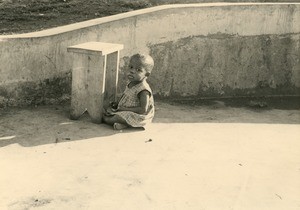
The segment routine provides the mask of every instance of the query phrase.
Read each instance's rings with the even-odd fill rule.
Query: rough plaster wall
[[[254,96],[260,95],[299,94],[300,51],[299,46],[300,38],[299,34],[282,35],[265,35],[244,37],[238,36],[230,36],[221,34],[207,36],[189,37],[175,41],[151,46],[151,53],[154,57],[156,65],[150,80],[154,84],[154,92],[163,96],[241,96],[247,95]]]
[[[65,58],[64,54],[60,49],[59,42],[57,43],[54,36],[52,39],[21,39],[16,42],[0,42],[1,52],[11,52],[1,54],[1,66],[0,71],[1,75],[0,82],[0,103],[6,106],[23,105],[28,105],[34,103],[40,104],[43,100],[46,103],[55,103],[61,99],[54,100],[62,97],[68,99],[70,77],[70,72],[61,72],[61,67],[59,64],[58,60],[62,60]]]
[[[299,94],[300,82],[299,46],[300,20],[300,4],[260,4],[232,5],[226,4],[173,5],[147,9],[94,20],[29,34],[5,36],[0,36],[0,106],[9,106],[33,104],[57,103],[69,99],[70,95],[72,62],[72,55],[66,51],[68,46],[91,41],[111,42],[124,44],[125,48],[121,52],[119,93],[123,90],[125,84],[124,75],[129,56],[138,51],[150,53],[155,59],[156,64],[153,73],[149,79],[155,93],[164,96],[219,96]]]
[[[207,7],[196,10],[192,8],[179,9],[175,8],[167,12],[159,11],[152,16],[139,16],[136,25],[136,42],[131,48],[150,53],[154,58],[156,64],[153,73],[149,79],[155,94],[174,97],[183,96],[222,96],[291,95],[299,95],[299,56],[299,36],[295,32],[299,31],[299,23],[300,19],[299,8],[294,5],[286,5],[282,7],[276,7],[279,5],[253,5],[244,7]],[[121,81],[119,86],[123,87],[125,83]]]
[[[56,104],[70,100],[71,87],[72,55],[67,52],[67,47],[72,45],[95,40],[104,42],[123,43],[130,45],[134,42],[133,37],[134,26],[131,25],[132,21],[116,21],[116,22],[98,25],[81,29],[80,32],[74,32],[37,38],[0,39],[0,69],[0,106],[20,106],[34,104]],[[117,33],[121,31],[124,33]]]

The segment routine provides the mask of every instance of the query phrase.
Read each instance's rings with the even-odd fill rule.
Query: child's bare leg
[[[115,123],[122,123],[126,124],[126,121],[119,117],[120,116],[114,115],[112,116],[103,116],[103,120],[106,124],[113,125]]]
[[[129,127],[129,126],[125,120],[117,115],[112,115],[114,116],[103,116],[103,121],[108,124],[114,126],[114,129],[121,130],[119,129],[123,129]]]

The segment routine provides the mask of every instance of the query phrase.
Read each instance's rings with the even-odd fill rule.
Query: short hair
[[[147,73],[149,74],[151,73],[154,66],[154,61],[153,59],[150,55],[146,54],[138,53],[133,55],[132,55],[130,60],[137,59],[141,62],[140,64],[144,67]]]

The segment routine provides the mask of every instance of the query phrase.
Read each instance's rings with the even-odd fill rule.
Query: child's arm
[[[119,106],[118,111],[131,111],[140,114],[144,114],[148,111],[150,95],[149,91],[145,90],[144,90],[139,93],[140,106],[138,107],[120,107]]]

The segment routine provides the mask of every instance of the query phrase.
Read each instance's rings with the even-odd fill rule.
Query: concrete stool
[[[70,118],[74,120],[79,119],[82,114],[87,111],[91,117],[93,122],[98,123],[102,123],[102,111],[105,104],[107,105],[110,101],[114,101],[116,96],[118,78],[119,56],[119,52],[125,47],[121,44],[117,44],[97,42],[88,42],[82,44],[71,46],[67,48],[67,52],[72,52],[73,56],[72,77],[71,109],[70,114]]]

